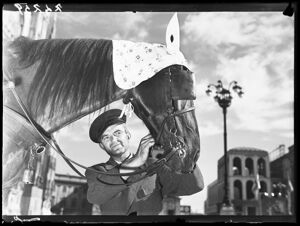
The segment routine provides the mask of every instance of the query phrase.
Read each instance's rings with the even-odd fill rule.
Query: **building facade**
[[[281,145],[273,151],[269,153],[263,150],[252,148],[236,148],[228,150],[228,186],[229,198],[234,208],[236,215],[287,215],[294,214],[294,152],[294,145],[290,146],[288,152],[283,144]],[[224,195],[224,156],[218,160],[218,178],[207,187],[207,199],[204,206],[205,214],[219,214]]]
[[[47,145],[43,144],[45,150],[40,153],[35,153],[36,147],[43,143],[31,125],[22,115],[6,106],[14,101],[13,96],[4,89],[3,94],[3,147],[4,147],[2,168],[3,172],[2,182],[6,182],[2,186],[2,209],[4,215],[47,215],[51,214],[50,208],[53,201],[54,181],[56,162],[56,153]],[[56,15],[53,13],[43,13],[25,12],[21,14],[17,11],[7,11],[3,10],[3,25],[2,29],[3,41],[3,49],[6,43],[22,35],[34,39],[44,39],[53,38],[55,34]]]
[[[55,174],[55,187],[54,198],[51,210],[54,214],[59,215],[101,215],[101,210],[99,206],[94,204],[93,205],[88,202],[86,197],[87,193],[88,186],[85,178],[82,178],[77,176],[60,174]],[[176,196],[166,196],[163,200],[163,206],[162,210],[158,215],[177,215],[190,214],[191,210],[190,206],[180,206],[180,198]]]
[[[163,207],[159,215],[180,215],[181,213],[180,198],[177,196],[165,196],[163,200]]]
[[[24,36],[33,39],[50,39],[55,37],[56,27],[56,13],[44,12],[25,12],[21,14],[17,11],[7,11],[3,10],[3,33],[2,31],[3,37],[3,41],[10,41],[20,36]]]
[[[223,189],[221,186],[221,185],[218,180],[216,180],[207,186],[207,198],[205,201],[204,206],[204,210],[205,214],[213,214],[215,215],[219,213],[220,205],[220,200],[224,199],[223,198]]]
[[[11,186],[6,188],[2,188],[2,205],[3,215],[50,215],[52,214],[50,210],[52,204],[54,200],[54,179],[56,164],[56,153],[47,146],[44,152],[34,156],[32,167],[33,167],[32,175],[29,179],[25,174],[27,169],[28,171],[27,166],[23,166],[15,165],[18,176],[13,177]],[[28,151],[21,149],[16,155],[24,153],[25,157]],[[6,167],[4,164],[5,171],[10,170],[11,166]],[[28,154],[25,158],[28,162]]]
[[[235,214],[240,215],[261,215],[260,200],[258,194],[271,192],[271,184],[268,152],[266,151],[254,148],[240,147],[242,148],[234,148],[229,150],[227,155],[228,167],[228,193],[229,199],[233,205],[235,210]],[[219,214],[224,195],[224,156],[218,160],[218,179],[209,185],[207,191],[207,199],[205,205],[205,214]],[[255,189],[257,178],[258,176],[261,187],[260,189]]]
[[[99,206],[90,204],[87,200],[87,189],[88,187],[86,179],[78,176],[67,175],[61,174],[55,174],[55,197],[54,202],[50,210],[57,215],[97,215],[101,214]]]
[[[34,173],[34,180],[33,184],[24,184],[24,192],[22,198],[22,211],[23,211],[22,215],[50,215],[52,214],[50,210],[52,204],[54,200],[54,188],[55,190],[54,182],[54,178],[56,167],[56,159],[57,155],[55,151],[51,150],[47,145],[47,149],[42,153],[37,156],[35,168]]]
[[[294,144],[287,149],[284,145],[280,145],[280,146],[271,152],[272,157],[272,161],[270,163],[271,174],[272,186],[272,195],[278,199],[284,200],[280,203],[286,203],[286,209],[284,204],[277,203],[278,205],[270,203],[269,208],[273,208],[278,214],[288,214],[290,215],[295,214],[295,204],[294,199],[295,201],[294,187],[295,183],[294,178],[295,170],[294,163],[295,155],[294,148]],[[266,200],[271,198],[269,197],[265,197]]]
[[[82,178],[78,176],[59,174],[55,174],[55,190],[53,195],[54,197],[52,204],[51,210],[53,214],[60,215],[101,215],[101,209],[98,205],[90,204],[87,200],[87,192],[88,186],[85,178]],[[186,205],[182,206],[180,204],[180,198],[176,196],[165,196],[163,200],[163,206],[162,210],[158,215],[187,215],[191,214],[191,207]]]

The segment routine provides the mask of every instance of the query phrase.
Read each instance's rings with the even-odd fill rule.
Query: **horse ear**
[[[170,53],[173,53],[179,51],[180,43],[180,35],[179,24],[177,14],[175,12],[169,23],[167,27],[166,34],[166,42],[167,48]]]

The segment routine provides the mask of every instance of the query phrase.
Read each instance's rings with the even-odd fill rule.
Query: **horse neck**
[[[27,117],[22,108],[23,107],[28,114],[29,112],[29,117],[46,131],[49,133],[53,133],[74,122],[85,116],[98,110],[113,102],[123,98],[125,94],[125,90],[119,90],[108,98],[107,100],[103,101],[99,101],[92,106],[86,106],[80,110],[76,112],[71,112],[67,114],[54,114],[51,120],[45,120],[47,114],[39,112],[36,114],[31,114],[31,110],[27,103],[27,96],[23,94],[28,92],[23,87],[16,87],[16,92],[18,99],[19,97],[20,102],[17,101],[15,96],[10,92],[4,92],[4,99],[5,101],[4,106],[5,106],[18,113],[27,119]],[[51,108],[48,105],[46,108],[47,109]]]
[[[117,100],[122,98],[126,91],[119,88],[114,82],[111,56],[112,52],[112,45],[111,40],[30,40],[23,37],[15,40],[10,48],[5,48],[5,54],[6,58],[5,65],[9,80],[15,82],[16,88],[16,92],[24,106],[33,120],[45,130],[50,133],[54,132],[90,113],[100,109],[105,106]],[[20,114],[25,115],[11,92],[9,98],[6,98],[6,105]],[[73,48],[68,48],[71,43]],[[89,49],[84,47],[89,45]]]
[[[47,104],[43,112],[41,111],[36,111],[30,107],[39,105],[36,103],[28,104],[28,97],[30,89],[30,85],[33,81],[35,72],[38,65],[37,63],[30,67],[25,69],[21,69],[9,68],[6,66],[12,65],[14,59],[10,59],[9,63],[5,64],[4,72],[5,74],[5,80],[7,79],[15,83],[15,92],[17,96],[14,96],[11,90],[5,89],[3,93],[4,105],[5,106],[18,113],[26,118],[27,117],[24,110],[28,113],[29,117],[46,131],[49,133],[52,133],[85,116],[100,109],[105,106],[111,103],[120,99],[125,95],[126,91],[121,89],[117,87],[112,79],[108,82],[107,86],[112,88],[107,90],[107,95],[104,97],[99,97],[99,101],[98,101],[92,105],[86,105],[76,111],[64,113],[55,113],[49,118],[50,104]],[[67,100],[66,104],[72,104]]]

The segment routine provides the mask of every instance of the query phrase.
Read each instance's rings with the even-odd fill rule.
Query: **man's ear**
[[[126,132],[128,139],[131,139],[131,133],[127,130]]]

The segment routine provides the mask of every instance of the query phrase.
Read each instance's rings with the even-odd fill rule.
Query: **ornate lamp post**
[[[238,86],[236,81],[234,81],[230,82],[228,89],[224,88],[222,83],[219,79],[216,84],[218,85],[210,84],[208,86],[208,90],[207,88],[206,92],[209,97],[211,93],[214,92],[214,99],[219,105],[222,109],[223,113],[224,125],[224,168],[225,166],[224,175],[224,191],[223,206],[221,210],[221,213],[226,214],[233,214],[234,211],[231,205],[228,195],[228,180],[227,153],[227,135],[226,118],[227,108],[230,106],[232,98],[230,90],[232,90],[237,93],[240,98],[243,94],[242,87]]]

